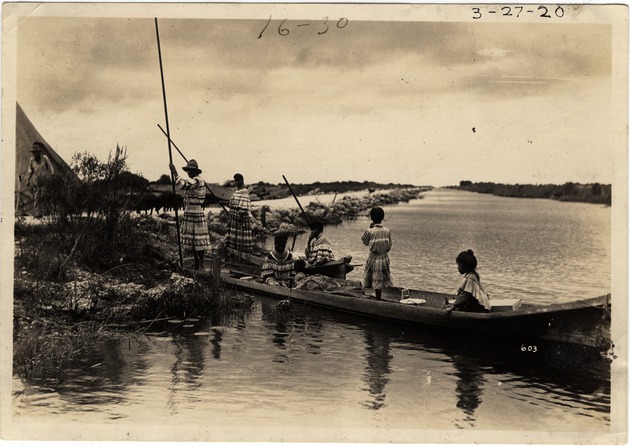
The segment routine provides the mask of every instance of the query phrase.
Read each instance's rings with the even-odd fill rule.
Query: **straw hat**
[[[195,172],[199,175],[202,171],[203,170],[199,169],[198,164],[195,159],[192,159],[187,162],[187,165],[182,168],[184,171],[191,172]]]

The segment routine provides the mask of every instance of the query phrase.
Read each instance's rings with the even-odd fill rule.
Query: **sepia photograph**
[[[628,8],[624,4],[97,3],[4,3],[2,26],[2,215],[0,440],[13,441],[276,443],[623,445],[627,443],[628,197]]]

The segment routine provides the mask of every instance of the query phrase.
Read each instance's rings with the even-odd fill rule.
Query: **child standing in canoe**
[[[376,300],[381,300],[382,289],[393,285],[391,280],[390,269],[390,262],[388,254],[392,246],[391,234],[390,230],[383,226],[382,222],[384,218],[384,210],[380,207],[373,207],[369,214],[372,221],[370,228],[364,232],[361,238],[363,244],[369,247],[370,252],[364,268],[364,275],[363,288],[375,288]]]

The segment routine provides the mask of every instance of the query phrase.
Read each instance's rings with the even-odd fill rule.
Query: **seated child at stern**
[[[461,284],[458,289],[458,293],[454,303],[446,308],[450,311],[481,312],[487,312],[491,311],[491,307],[489,297],[481,284],[479,275],[476,270],[477,264],[477,260],[473,251],[469,249],[460,253],[457,257],[456,262],[459,273],[464,276]]]

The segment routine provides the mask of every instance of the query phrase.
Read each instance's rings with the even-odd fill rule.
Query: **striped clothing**
[[[363,244],[369,247],[370,252],[364,268],[364,277],[363,286],[367,288],[382,289],[393,285],[390,272],[390,262],[388,254],[392,247],[391,234],[390,230],[380,224],[375,224],[373,227],[365,231],[361,238]]]
[[[208,227],[202,206],[205,200],[206,194],[206,185],[204,181],[198,177],[195,178],[190,181],[177,175],[176,182],[185,193],[184,198],[184,213],[181,230],[182,236],[182,245],[187,248],[197,251],[202,251],[206,249],[210,246]]]
[[[309,245],[305,251],[307,258],[308,265],[319,265],[335,259],[331,245],[326,237],[321,233],[317,238],[314,238],[310,241]]]
[[[251,201],[249,197],[249,191],[245,188],[235,191],[231,197],[228,205],[230,209],[228,219],[228,226],[226,240],[227,247],[246,252],[252,252],[253,248],[253,239],[251,227]]]
[[[285,287],[290,287],[292,280],[295,275],[294,266],[294,259],[291,253],[287,250],[282,253],[278,253],[274,250],[272,250],[265,260],[262,267],[261,278],[265,283],[281,285]]]

